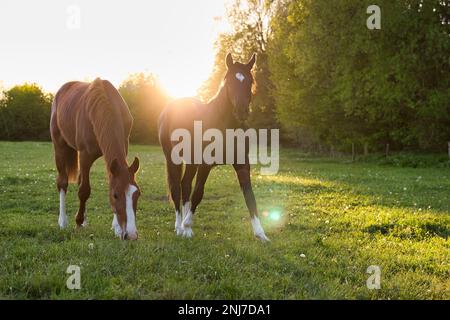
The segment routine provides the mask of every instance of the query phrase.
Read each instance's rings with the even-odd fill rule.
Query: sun
[[[160,83],[165,92],[172,98],[195,97],[197,96],[198,89],[202,86],[203,82],[207,79],[209,66],[202,66],[200,63],[196,66],[181,66],[176,70],[167,69],[156,72]],[[191,70],[193,68],[196,70]]]
[[[66,81],[90,79],[97,77],[109,80],[118,87],[130,74],[143,72],[157,75],[164,90],[174,98],[196,96],[198,90],[213,70],[215,53],[214,44],[219,34],[228,30],[224,0],[200,0],[194,4],[190,1],[181,0],[155,1],[138,1],[129,6],[127,0],[109,1],[106,15],[104,3],[92,1],[79,4],[81,26],[74,30],[66,28],[66,20],[70,18],[66,5],[62,2],[46,6],[41,4],[31,4],[25,0],[17,0],[6,4],[0,0],[0,12],[8,12],[0,18],[0,29],[9,30],[2,39],[0,46],[0,64],[1,76],[7,86],[31,81],[39,83],[46,91],[54,92]],[[46,35],[45,39],[41,39],[42,34]],[[23,7],[30,9],[24,12]]]

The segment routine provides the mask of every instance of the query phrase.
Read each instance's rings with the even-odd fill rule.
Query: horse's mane
[[[108,96],[104,87],[103,80],[96,78],[89,86],[87,92],[87,101],[89,117],[100,148],[101,149],[109,168],[109,166],[114,159],[120,161],[126,158],[126,154],[124,136],[124,131],[123,122],[121,118],[120,111],[115,107],[115,103]]]

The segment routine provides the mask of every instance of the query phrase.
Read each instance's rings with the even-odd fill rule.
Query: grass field
[[[97,161],[91,174],[92,194],[88,204],[89,226],[76,230],[74,219],[78,203],[75,185],[70,186],[67,201],[70,224],[68,230],[60,231],[57,224],[58,206],[52,148],[50,143],[16,143],[0,142],[0,299],[106,299],[110,298],[151,299],[336,299],[450,299],[450,168],[404,168],[310,158],[292,150],[282,150],[280,157],[280,173],[275,176],[260,176],[256,167],[252,173],[254,189],[260,211],[271,212],[261,220],[272,243],[262,244],[253,238],[248,214],[232,168],[227,166],[214,169],[206,186],[205,197],[197,212],[194,223],[194,239],[177,238],[173,230],[174,212],[167,200],[163,157],[158,146],[131,146],[130,158],[137,154],[142,159],[139,180],[143,195],[140,199],[137,222],[140,239],[135,242],[123,242],[114,237],[111,229],[112,213],[108,202],[106,177],[102,160]],[[69,290],[66,286],[68,265],[78,265],[81,269],[81,290]],[[370,275],[365,272],[371,264],[381,267],[381,290],[368,290],[366,282]]]

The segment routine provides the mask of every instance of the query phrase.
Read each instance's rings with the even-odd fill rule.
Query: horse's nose
[[[127,234],[127,237],[128,239],[134,241],[132,240],[136,240],[138,239],[138,235],[137,230],[136,232]]]
[[[133,241],[138,239],[138,235],[137,231],[135,232],[124,232],[122,235],[122,240],[129,240]]]

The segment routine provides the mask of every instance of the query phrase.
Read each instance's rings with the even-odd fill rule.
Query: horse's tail
[[[79,164],[79,158],[77,150],[72,149],[68,148],[65,155],[65,165],[69,183],[73,183],[77,182],[78,178]]]

